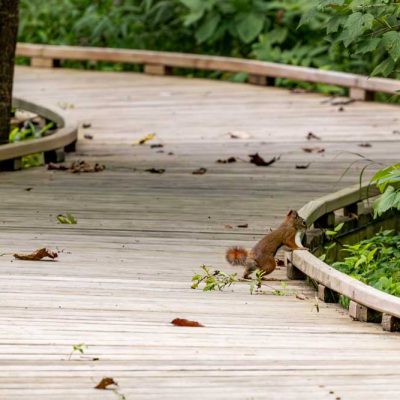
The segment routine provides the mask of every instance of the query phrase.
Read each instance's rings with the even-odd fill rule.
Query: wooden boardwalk
[[[231,272],[236,270],[224,262],[224,248],[237,243],[249,246],[267,229],[277,225],[288,208],[298,208],[313,198],[356,182],[362,165],[356,166],[338,183],[340,175],[356,156],[348,152],[356,152],[385,163],[398,161],[400,144],[398,107],[372,103],[333,105],[326,98],[315,94],[294,94],[286,90],[212,81],[133,74],[17,68],[15,94],[64,108],[81,122],[91,123],[91,128],[81,129],[77,152],[69,157],[104,163],[108,170],[95,174],[74,174],[37,168],[21,172],[0,174],[1,204],[1,250],[0,271],[0,399],[80,399],[116,399],[116,393],[92,389],[103,376],[114,377],[126,399],[342,399],[397,399],[400,388],[400,335],[384,333],[379,326],[354,322],[336,305],[320,304],[320,313],[314,309],[314,292],[302,282],[289,282],[286,296],[249,294],[248,284],[240,283],[227,291],[206,293],[190,289],[190,279],[202,263]],[[35,250],[42,245],[61,250],[59,262],[14,262],[9,253]],[[215,160],[235,156],[245,160],[256,151],[266,159],[281,155],[280,161],[265,169],[240,161],[233,164],[217,164]],[[178,316],[203,322],[204,328],[178,328],[169,323]],[[158,134],[151,143],[163,143],[164,148],[131,145],[149,132]],[[56,214],[70,212],[78,218],[78,225],[58,225]],[[84,355],[75,354],[68,360],[73,344],[84,343],[89,347]],[[322,154],[306,154],[301,147],[325,147]],[[234,131],[246,132],[246,139],[231,139],[227,133]],[[304,138],[310,130],[324,140],[310,142]],[[161,176],[143,171],[148,168],[166,168]],[[191,173],[200,167],[208,168],[204,176]],[[280,288],[280,282],[270,282],[265,289]],[[305,293],[307,300],[298,300],[293,292]],[[272,276],[285,279],[283,267]],[[309,169],[295,169],[295,165],[311,163]],[[92,140],[84,139],[85,132],[94,135]],[[249,224],[247,229],[235,227],[240,224]],[[372,147],[358,147],[367,141]]]

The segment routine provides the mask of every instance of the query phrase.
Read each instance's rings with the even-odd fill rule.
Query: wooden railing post
[[[357,87],[352,87],[350,88],[349,97],[352,99],[358,101],[372,101],[374,98],[374,93],[370,91],[365,90]]]
[[[172,68],[165,65],[159,64],[145,64],[144,67],[144,73],[151,75],[157,75],[161,76],[166,75],[171,75],[172,71]]]

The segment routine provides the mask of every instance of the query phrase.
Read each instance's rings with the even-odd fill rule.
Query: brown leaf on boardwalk
[[[93,164],[91,164],[85,161],[73,161],[70,167],[71,172],[75,173],[79,173],[84,172],[84,173],[93,172],[99,172],[104,170],[105,166],[97,163]]]
[[[248,226],[248,223],[244,223],[246,224],[240,224],[236,226],[239,228],[248,228],[249,224]]]
[[[165,146],[162,144],[152,144],[151,143],[150,148],[162,148]]]
[[[95,387],[96,389],[105,390],[110,386],[113,385],[118,386],[118,383],[112,378],[108,377],[104,377]]]
[[[281,259],[276,259],[276,262],[277,266],[284,266],[284,261]]]
[[[296,164],[295,168],[298,169],[307,169],[310,165],[310,163],[306,164]]]
[[[99,172],[104,170],[106,166],[96,163],[92,164],[88,162],[81,160],[83,161],[75,161],[71,163],[69,167],[63,164],[50,163],[46,166],[48,170],[52,170],[69,171],[73,173],[80,173]]]
[[[223,226],[227,229],[233,229],[233,226],[228,224],[227,224]]]
[[[48,257],[54,260],[54,259],[58,257],[57,253],[45,248],[41,248],[30,254],[21,254],[15,253],[14,256],[17,259],[21,260],[38,261],[46,257]]]
[[[161,169],[153,168],[150,168],[145,170],[145,171],[148,172],[155,174],[163,174],[165,171],[165,169],[159,168]]]
[[[93,138],[93,135],[89,134],[84,134],[84,138],[90,140],[94,139]]]
[[[207,169],[203,167],[200,168],[196,170],[192,171],[192,174],[197,175],[202,175],[206,173],[207,171]]]
[[[321,140],[321,138],[313,133],[314,132],[309,132],[306,137],[308,141],[309,140]]]
[[[91,123],[83,123],[82,126],[82,128],[86,129],[91,127]]]
[[[234,163],[238,160],[236,158],[232,156],[233,157],[230,157],[226,159],[218,159],[216,162],[221,164]]]
[[[321,153],[325,152],[325,149],[320,147],[315,147],[309,148],[305,147],[307,148],[302,148],[303,151],[309,153]]]
[[[302,300],[306,300],[307,298],[306,296],[300,293],[297,293],[296,296],[297,299]]]
[[[266,161],[257,153],[249,155],[250,159],[250,163],[254,164],[258,166],[269,166],[271,165],[280,159],[280,157],[274,157],[268,161]]]
[[[369,143],[367,142],[366,142],[358,144],[359,148],[360,147],[368,148],[373,146]]]
[[[186,319],[176,318],[170,322],[170,323],[176,326],[191,327],[202,327],[205,326],[196,321],[191,321]]]

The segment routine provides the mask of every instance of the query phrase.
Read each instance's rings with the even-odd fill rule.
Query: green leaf
[[[400,57],[400,32],[396,31],[389,31],[391,32],[386,32],[383,36],[382,43],[387,51],[388,51],[392,59],[396,62],[397,62]]]
[[[374,217],[379,216],[381,215],[390,209],[394,207],[398,208],[398,203],[395,203],[400,200],[400,198],[395,190],[392,186],[388,186],[384,193],[375,201],[373,205],[374,211]]]
[[[383,40],[380,38],[372,38],[364,41],[360,44],[356,52],[356,54],[365,54],[376,50],[381,42]]]
[[[253,41],[261,32],[263,28],[265,19],[264,15],[251,12],[244,14],[243,13],[238,15],[236,27],[239,37],[244,43],[249,43]]]
[[[381,75],[385,77],[389,76],[394,70],[395,68],[395,63],[392,58],[387,58],[382,62],[372,71],[371,76],[374,76]]]
[[[195,34],[196,39],[199,44],[203,43],[211,38],[215,32],[222,17],[218,14],[213,14],[211,17],[207,16],[207,17],[197,30]]]
[[[350,15],[347,20],[344,26],[345,30],[343,32],[340,38],[344,43],[345,47],[347,47],[364,33],[365,30],[371,29],[375,17],[371,14],[364,14],[360,12],[355,13]]]

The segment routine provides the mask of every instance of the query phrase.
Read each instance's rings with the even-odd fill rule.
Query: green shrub
[[[331,266],[361,281],[378,289],[400,297],[400,235],[396,234],[392,231],[384,231],[371,238],[361,241],[354,245],[345,245],[342,251],[346,251],[348,255],[343,261],[334,263]]]

